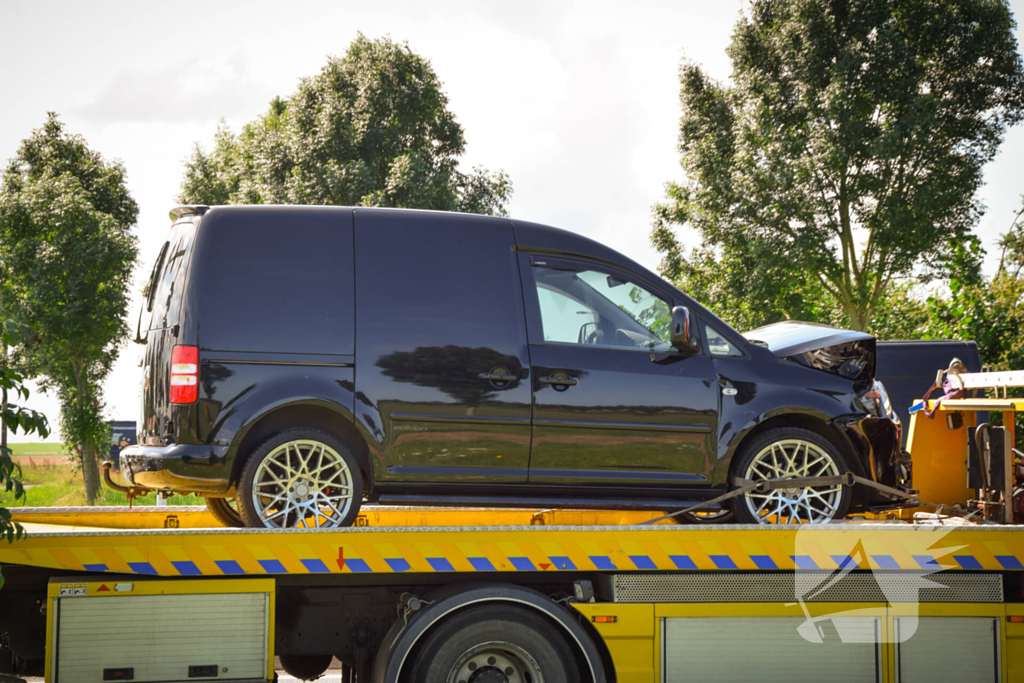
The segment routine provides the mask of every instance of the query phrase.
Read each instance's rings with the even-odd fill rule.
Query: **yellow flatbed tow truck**
[[[899,510],[833,524],[760,526],[677,524],[646,512],[365,507],[355,527],[339,530],[227,529],[199,508],[21,509],[13,512],[28,532],[25,538],[0,547],[6,585],[0,591],[0,627],[9,659],[24,671],[42,668],[49,683],[108,681],[273,681],[275,654],[284,670],[302,679],[318,676],[335,656],[344,663],[342,681],[365,683],[501,683],[735,681],[1024,681],[1024,526],[990,521],[1013,507],[1013,499],[966,488],[964,467],[977,411],[1015,411],[1018,401],[989,402],[945,400],[933,420],[914,414],[910,446],[923,500],[980,511],[969,519],[928,510]],[[1016,464],[993,456],[994,446],[981,460],[991,473]]]

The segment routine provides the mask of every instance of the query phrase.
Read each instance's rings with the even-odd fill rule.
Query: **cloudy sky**
[[[372,38],[388,34],[430,60],[449,94],[451,109],[464,127],[468,145],[464,163],[508,171],[515,186],[511,215],[578,231],[605,243],[654,269],[659,259],[649,244],[650,206],[661,198],[665,181],[682,179],[676,152],[678,65],[683,57],[703,64],[714,77],[727,80],[731,68],[724,51],[744,2],[735,0],[603,1],[519,0],[515,3],[391,0],[275,3],[254,1],[186,2],[56,2],[0,0],[0,93],[0,162],[13,156],[21,139],[43,123],[47,111],[58,111],[70,131],[82,134],[93,148],[126,164],[130,189],[142,208],[138,228],[143,263],[135,279],[142,280],[163,241],[182,175],[182,163],[196,141],[209,145],[220,117],[236,129],[263,112],[272,97],[293,93],[299,77],[316,73],[329,55],[341,55],[358,31]],[[1024,126],[1010,131],[999,156],[988,168],[981,198],[989,208],[977,229],[990,251],[998,234],[1007,231],[1024,189]],[[131,344],[124,351],[105,389],[110,419],[134,419],[138,416],[139,348]],[[53,398],[38,395],[31,403],[57,423],[58,407]],[[1011,1],[1015,14],[1024,17],[1024,0]]]

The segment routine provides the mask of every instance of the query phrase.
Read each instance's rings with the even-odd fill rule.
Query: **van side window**
[[[581,343],[580,336],[597,322],[597,314],[583,304],[557,290],[546,287],[538,287],[537,291],[543,324],[543,334],[545,342],[566,343]]]
[[[708,342],[708,349],[712,355],[716,356],[735,357],[742,357],[743,353],[732,344],[725,339],[713,328],[709,325],[705,325],[705,332]]]
[[[544,340],[548,343],[563,343],[665,352],[671,351],[670,336],[670,306],[666,301],[621,275],[585,268],[571,269],[534,264],[532,268],[540,309]]]

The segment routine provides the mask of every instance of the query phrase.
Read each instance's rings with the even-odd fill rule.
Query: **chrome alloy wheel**
[[[752,491],[744,495],[744,504],[759,523],[793,524],[824,523],[833,519],[838,512],[843,494],[843,486],[832,486],[779,488],[762,493]],[[838,476],[840,472],[837,463],[831,455],[816,444],[801,439],[787,439],[773,442],[756,454],[743,476],[750,481],[787,479],[822,476]]]
[[[279,445],[262,460],[253,478],[252,497],[254,507],[265,526],[275,528],[315,527],[338,527],[353,505],[353,485],[351,472],[343,457],[331,447],[315,440],[294,440]]]
[[[479,644],[471,648],[458,659],[447,679],[447,683],[544,683],[539,664],[527,651],[517,645],[507,642],[493,641]]]

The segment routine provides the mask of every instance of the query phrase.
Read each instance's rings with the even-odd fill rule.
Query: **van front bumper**
[[[860,444],[861,462],[865,476],[883,485],[907,491],[913,486],[912,475],[912,466],[901,446],[902,424],[897,416],[885,417],[851,415],[834,421],[835,425],[842,427],[846,430],[846,435],[854,444]],[[865,492],[867,502],[872,505],[893,503],[889,496],[873,490]]]
[[[126,447],[120,454],[120,467],[122,475],[133,484],[161,491],[171,491],[184,493],[193,492],[203,494],[226,494],[231,488],[231,470],[230,447],[187,444],[174,444],[162,447],[142,446],[138,445]]]

